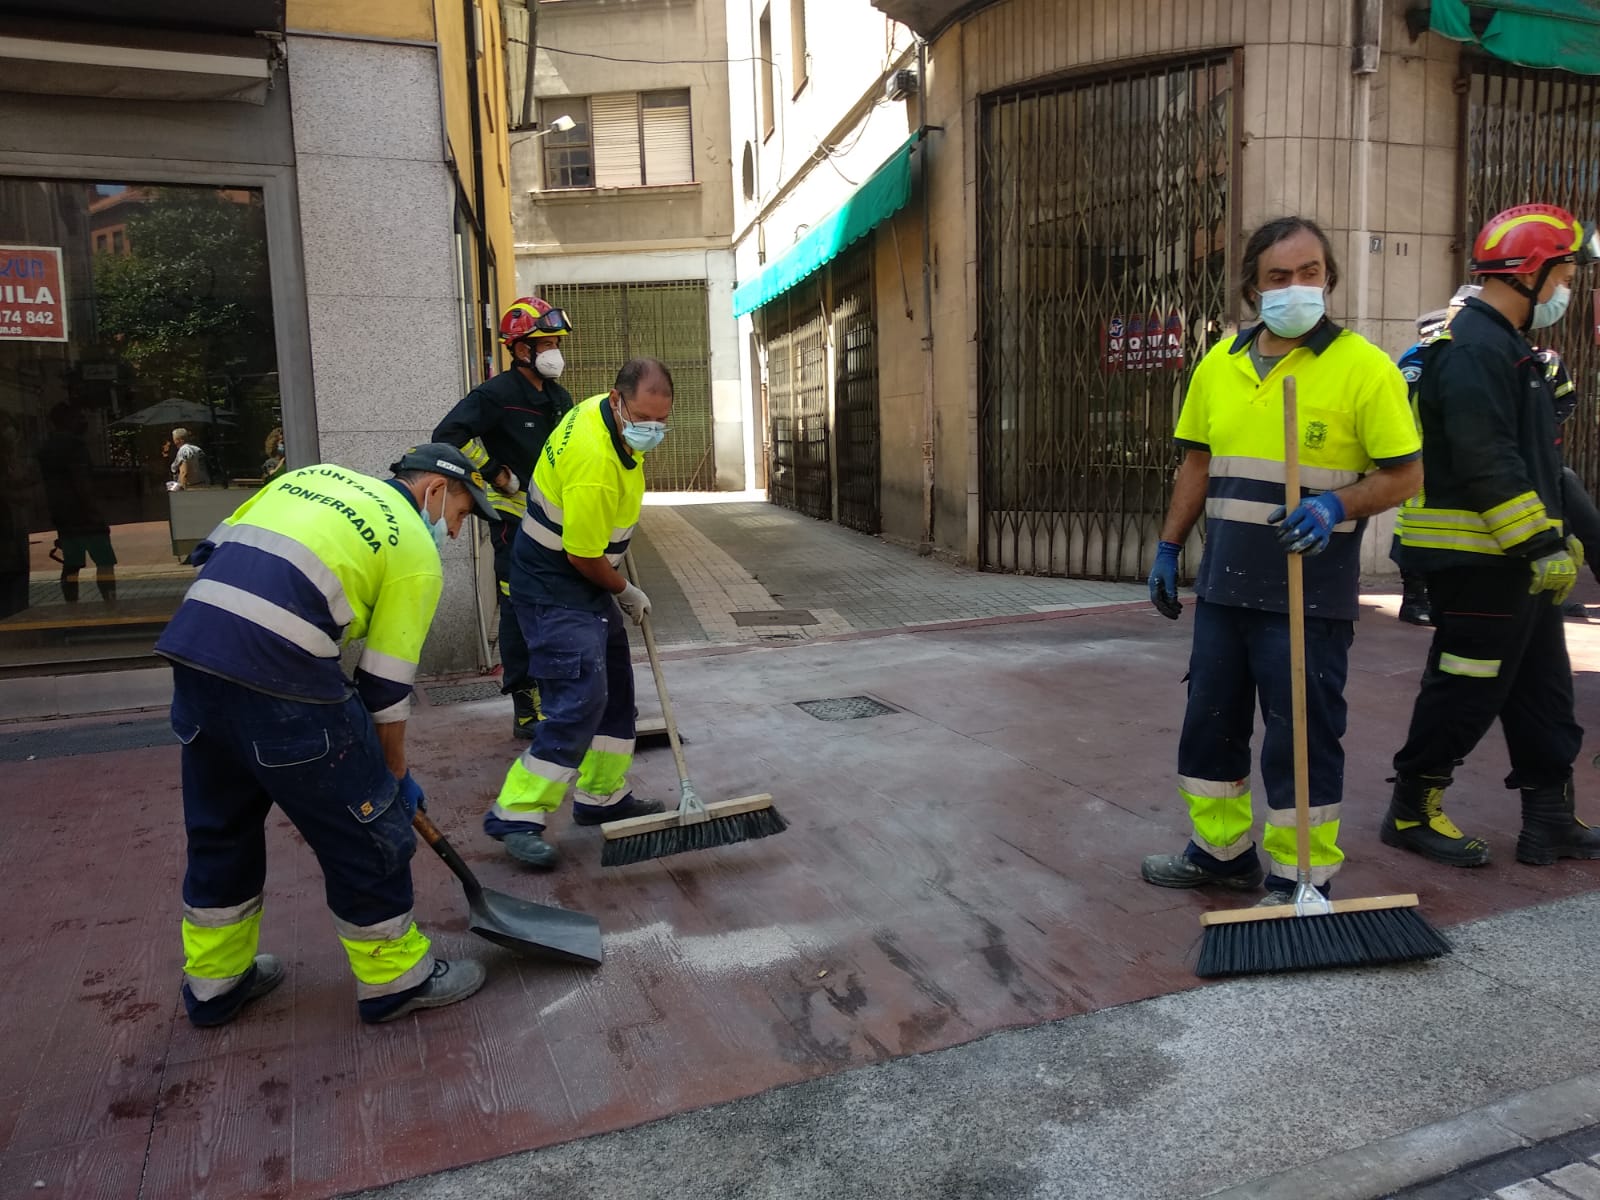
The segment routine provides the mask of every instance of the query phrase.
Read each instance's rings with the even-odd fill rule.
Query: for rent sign
[[[0,341],[33,341],[64,342],[68,340],[64,293],[62,283],[62,257],[60,248],[0,245]]]

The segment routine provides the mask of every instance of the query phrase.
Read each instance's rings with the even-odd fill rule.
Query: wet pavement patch
[[[854,720],[891,714],[900,710],[868,696],[853,696],[797,702],[797,707],[819,720],[832,722]]]
[[[430,706],[437,706],[499,698],[502,694],[500,684],[496,682],[476,682],[467,684],[453,685],[427,686],[424,690]]]
[[[0,762],[14,762],[62,758],[99,753],[127,751],[177,743],[168,717],[162,717],[107,724],[65,724],[59,728],[30,730],[0,736]]]

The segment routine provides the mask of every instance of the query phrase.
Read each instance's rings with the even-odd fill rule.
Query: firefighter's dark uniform
[[[1386,842],[1426,834],[1419,821],[1459,845],[1464,863],[1487,859],[1483,843],[1466,841],[1439,809],[1438,800],[1456,765],[1473,750],[1498,716],[1504,729],[1512,767],[1506,786],[1523,790],[1525,823],[1518,858],[1545,862],[1528,839],[1540,813],[1554,805],[1571,809],[1571,768],[1581,745],[1561,611],[1546,592],[1530,593],[1533,562],[1565,548],[1562,472],[1551,383],[1533,347],[1499,312],[1479,299],[1470,299],[1442,337],[1426,349],[1417,402],[1424,450],[1425,491],[1399,515],[1404,560],[1425,574],[1436,628],[1407,740],[1395,758],[1396,796],[1383,830]]]
[[[494,558],[494,573],[499,593],[499,649],[502,665],[502,693],[529,696],[528,704],[518,704],[518,733],[530,737],[535,706],[533,699],[535,684],[529,674],[527,645],[509,601],[511,549],[527,507],[526,489],[546,439],[572,405],[572,395],[553,380],[543,379],[543,391],[533,385],[514,367],[478,385],[449,412],[433,432],[433,440],[462,447],[486,480],[493,480],[503,467],[511,469],[523,490],[509,498],[491,490],[491,500],[500,516],[490,529]]]

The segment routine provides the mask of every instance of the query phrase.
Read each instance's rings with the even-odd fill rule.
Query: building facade
[[[488,0],[239,0],[228,5],[168,0],[132,6],[109,0],[0,0],[0,274],[17,280],[0,305],[0,464],[11,482],[0,516],[0,716],[88,711],[159,699],[168,685],[149,648],[193,576],[179,556],[277,469],[328,460],[380,474],[477,380],[495,369],[494,315],[515,293],[505,70],[499,7]],[[447,553],[447,592],[423,665],[434,671],[488,666],[493,589],[476,586],[479,549],[464,539]],[[174,428],[203,453],[204,483],[173,492]]]
[[[1342,272],[1330,313],[1397,355],[1414,340],[1417,315],[1441,307],[1464,276],[1472,230],[1497,209],[1534,198],[1563,204],[1587,218],[1600,210],[1593,133],[1600,125],[1599,65],[1580,58],[1594,31],[1571,7],[1387,0],[1158,0],[1140,7],[1041,0],[874,0],[873,7],[844,0],[810,16],[804,43],[859,48],[825,92],[838,119],[812,118],[792,80],[733,80],[734,145],[751,145],[758,197],[738,209],[739,308],[749,305],[746,386],[767,405],[763,441],[774,501],[865,528],[848,493],[871,454],[853,445],[870,407],[877,427],[878,531],[985,569],[1136,580],[1148,571],[1177,458],[1170,434],[1191,366],[1244,315],[1238,276],[1243,236],[1265,219],[1294,212],[1316,219],[1332,237]],[[1592,488],[1600,482],[1590,305],[1583,304],[1549,336],[1577,367],[1584,392],[1567,451]],[[795,76],[794,1],[751,7],[729,1],[733,47]],[[877,392],[870,402],[855,392],[851,331],[838,306],[862,276],[869,263]],[[1364,565],[1384,571],[1389,523],[1373,521]],[[909,188],[891,187],[899,158],[909,161]]]
[[[522,294],[535,294],[568,311],[576,329],[564,351],[569,361],[563,383],[579,398],[607,390],[621,362],[637,354],[659,357],[673,370],[676,387],[672,437],[645,462],[651,490],[727,491],[749,487],[755,458],[753,436],[739,383],[739,355],[730,308],[734,273],[728,117],[728,67],[722,7],[717,0],[538,0],[507,10],[513,48],[525,44],[531,72],[512,50],[511,75],[526,97],[511,134],[518,285]]]

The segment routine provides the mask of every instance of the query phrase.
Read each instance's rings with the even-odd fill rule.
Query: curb
[[[1600,1123],[1600,1072],[1593,1072],[1521,1093],[1434,1124],[1424,1126],[1261,1179],[1208,1194],[1207,1200],[1302,1200],[1313,1195],[1320,1200],[1375,1200],[1400,1189],[1415,1186],[1471,1165]]]

